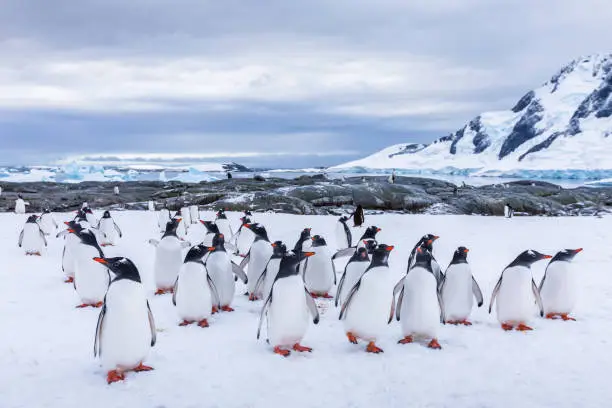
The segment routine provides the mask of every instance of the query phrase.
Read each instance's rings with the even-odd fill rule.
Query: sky
[[[303,167],[332,165],[355,159],[396,143],[427,142],[454,131],[482,111],[511,108],[525,92],[547,81],[561,66],[582,55],[612,51],[612,3],[606,0],[557,0],[553,2],[526,0],[288,0],[53,0],[4,0],[0,9],[0,164],[42,164],[79,155],[134,153],[189,153],[261,167]]]

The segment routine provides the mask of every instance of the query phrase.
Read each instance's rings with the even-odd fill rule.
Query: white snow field
[[[169,295],[153,296],[152,279],[154,248],[145,241],[158,237],[154,212],[118,212],[112,213],[125,234],[116,247],[107,249],[107,256],[122,254],[136,262],[147,288],[158,329],[158,342],[145,363],[154,366],[155,372],[128,374],[125,382],[106,385],[106,374],[93,357],[93,340],[99,309],[74,309],[79,302],[71,284],[65,284],[61,269],[62,239],[50,238],[48,252],[42,257],[26,257],[16,242],[26,215],[0,214],[0,404],[1,408],[34,407],[64,408],[125,407],[167,408],[198,407],[509,407],[607,407],[612,396],[609,374],[612,363],[612,250],[612,218],[501,218],[470,216],[384,215],[366,217],[366,224],[382,227],[379,242],[396,245],[389,262],[398,280],[404,273],[409,252],[422,234],[433,233],[442,236],[435,244],[435,255],[444,268],[458,245],[470,247],[469,260],[485,296],[485,306],[473,312],[473,327],[443,326],[439,340],[443,350],[429,350],[421,344],[399,345],[400,329],[398,322],[390,324],[378,343],[385,353],[378,355],[365,353],[365,344],[349,345],[332,300],[317,300],[322,317],[319,326],[311,326],[303,344],[314,348],[313,353],[293,353],[287,359],[275,354],[265,340],[255,340],[261,302],[247,302],[241,283],[234,302],[235,312],[213,315],[209,328],[181,327]],[[575,260],[581,295],[574,314],[577,322],[549,321],[535,316],[531,322],[534,332],[503,332],[494,316],[486,312],[492,289],[502,269],[521,251],[530,248],[552,254],[561,248],[585,247]],[[292,247],[302,228],[308,226],[334,246],[335,217],[255,214],[254,220],[266,224],[271,240],[283,239]],[[533,269],[538,284],[547,261],[541,261]],[[239,213],[227,213],[236,226]],[[74,214],[57,214],[58,221],[70,218]],[[202,212],[202,219],[213,219],[213,212]]]

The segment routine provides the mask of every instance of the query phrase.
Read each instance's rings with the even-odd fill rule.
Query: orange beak
[[[549,259],[553,257],[550,255],[545,255],[544,254],[543,259]]]
[[[272,247],[276,247],[277,245],[274,243],[271,244]]]
[[[394,248],[394,246],[388,246],[387,248],[387,252],[388,250],[389,252],[393,250]]]
[[[377,230],[375,231],[380,232],[381,230],[381,228],[377,228]]]
[[[68,229],[67,231],[70,233],[74,233],[77,232],[73,229]]]
[[[208,247],[208,249],[210,252],[214,252],[216,249],[216,247]]]
[[[574,252],[574,253],[578,253],[583,251],[583,248],[577,248],[579,249],[575,249]]]
[[[104,265],[108,265],[108,262],[104,259],[99,257],[95,257],[94,259],[93,257],[93,260],[99,263]]]
[[[468,253],[469,251],[470,250],[466,248],[465,250],[464,248],[464,253]]]
[[[249,224],[243,224],[243,228],[244,227],[248,229],[250,229],[250,228]]]
[[[182,218],[178,218],[177,221],[178,222],[180,223],[182,220]]]
[[[64,222],[65,225],[70,225],[70,223],[68,222]]]
[[[306,257],[314,256],[315,254],[315,252],[305,252],[304,255]]]

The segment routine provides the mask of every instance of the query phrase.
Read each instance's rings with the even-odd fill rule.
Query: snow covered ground
[[[236,311],[213,316],[209,329],[177,327],[178,319],[169,295],[152,296],[152,272],[154,249],[145,242],[157,236],[155,214],[146,212],[125,212],[113,214],[125,235],[116,247],[107,249],[107,256],[122,254],[134,260],[148,289],[158,329],[158,342],[146,363],[156,367],[152,373],[128,374],[127,381],[107,386],[104,373],[93,358],[93,338],[99,310],[75,309],[78,300],[71,285],[63,283],[61,268],[62,239],[50,238],[48,252],[42,257],[26,257],[15,243],[26,216],[0,213],[0,329],[0,408],[33,407],[65,408],[76,407],[322,407],[607,407],[612,394],[607,373],[612,365],[612,278],[610,274],[612,218],[503,218],[463,216],[393,215],[368,216],[365,222],[382,227],[379,241],[396,246],[389,263],[398,278],[404,273],[409,251],[424,232],[440,235],[435,248],[436,257],[445,267],[457,245],[470,247],[469,261],[485,295],[485,307],[501,270],[522,250],[531,248],[552,254],[563,248],[585,247],[573,264],[579,272],[581,297],[575,312],[577,322],[549,321],[533,317],[534,332],[502,332],[493,314],[489,316],[484,307],[474,312],[472,327],[443,327],[440,337],[442,351],[430,350],[418,344],[399,346],[400,328],[394,321],[379,342],[385,354],[371,355],[364,352],[365,345],[349,345],[332,301],[318,301],[322,317],[319,326],[312,326],[302,344],[313,347],[313,354],[292,354],[288,359],[273,354],[270,346],[255,338],[261,302],[249,303],[239,287],[234,304]],[[255,220],[266,224],[271,240],[282,239],[292,246],[302,228],[308,226],[334,246],[335,217],[255,214]],[[539,283],[546,261],[534,266],[534,275]],[[213,219],[213,213],[203,211],[201,219]],[[57,214],[58,220],[67,220],[72,214]],[[238,214],[227,213],[237,226]]]

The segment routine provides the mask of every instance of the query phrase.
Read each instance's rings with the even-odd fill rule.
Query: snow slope
[[[481,308],[474,313],[472,327],[443,327],[439,340],[444,350],[434,351],[419,345],[399,346],[400,328],[396,322],[389,326],[379,344],[386,352],[381,355],[366,355],[363,343],[356,347],[347,342],[332,301],[319,301],[322,317],[319,326],[312,326],[303,343],[314,348],[313,354],[293,355],[286,359],[273,354],[269,345],[255,339],[260,302],[250,304],[238,289],[235,301],[236,312],[215,315],[208,329],[177,327],[178,319],[169,296],[152,296],[152,266],[154,249],[145,242],[157,235],[155,213],[125,212],[113,214],[125,235],[115,248],[107,249],[107,255],[123,254],[133,259],[139,267],[150,297],[158,329],[158,343],[147,362],[156,368],[154,372],[128,375],[127,382],[107,386],[104,373],[93,358],[93,339],[98,311],[73,308],[79,302],[71,285],[64,284],[60,264],[63,240],[51,238],[48,252],[43,258],[25,257],[15,243],[26,216],[0,213],[0,280],[0,407],[5,408],[30,407],[62,408],[81,407],[159,407],[176,408],[199,407],[450,407],[600,407],[609,405],[612,394],[607,373],[612,363],[610,340],[612,336],[612,278],[609,272],[612,256],[607,245],[612,237],[612,218],[505,218],[461,216],[392,215],[366,216],[366,223],[381,226],[380,240],[397,246],[389,261],[398,279],[404,272],[409,251],[421,235],[429,232],[441,235],[434,252],[444,266],[458,245],[470,247],[469,259],[487,301],[500,272],[519,252],[529,247],[550,253],[562,248],[586,247],[574,264],[581,274],[580,289],[583,294],[576,309],[577,323],[533,319],[533,333],[503,332],[494,317]],[[272,240],[281,239],[292,245],[303,227],[310,226],[334,245],[335,217],[256,214],[254,219],[267,225]],[[539,282],[545,263],[536,264],[533,272]],[[228,213],[230,219],[237,225],[238,213]],[[212,219],[214,214],[205,211],[201,218]],[[73,214],[59,214],[57,219],[66,220]]]
[[[598,54],[577,59],[566,66],[542,86],[524,95],[512,109],[506,111],[486,112],[478,116],[454,133],[439,139],[428,145],[418,144],[400,144],[389,147],[366,158],[336,166],[331,170],[396,169],[417,170],[421,172],[465,173],[479,175],[560,178],[594,178],[612,175],[612,138],[608,137],[612,132],[612,54]]]

